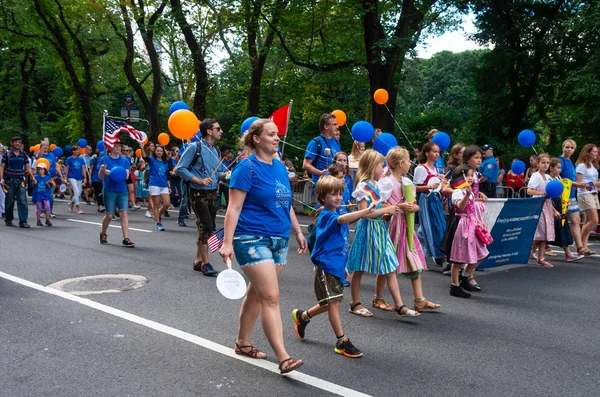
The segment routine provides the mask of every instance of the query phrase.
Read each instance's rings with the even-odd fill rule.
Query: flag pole
[[[290,99],[287,118],[286,123],[286,132],[284,136],[282,148],[281,153],[281,157],[283,157],[285,146],[287,135],[289,127],[289,121],[292,107],[293,103],[293,99]]]
[[[104,110],[103,115],[103,121],[102,136],[102,140],[104,144],[103,153],[103,163],[106,164],[106,144],[105,140],[106,126],[106,117],[108,113],[108,111],[106,110]]]

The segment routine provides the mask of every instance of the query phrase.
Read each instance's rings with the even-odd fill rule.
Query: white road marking
[[[243,361],[251,365],[279,374],[278,365],[266,360],[259,360],[246,357],[235,354],[233,349],[219,344],[206,339],[154,321],[84,298],[61,291],[43,286],[21,278],[0,272],[0,277],[30,288],[66,299],[137,324],[141,325],[162,333],[173,336],[237,360]],[[298,371],[293,371],[285,376],[295,380],[331,393],[342,396],[359,397],[370,397],[368,395]]]
[[[81,223],[95,225],[102,226],[102,224],[100,223],[88,221],[79,220],[75,219],[65,219],[68,221]],[[129,227],[128,230],[133,231],[137,231],[149,233],[153,233],[152,232],[151,230],[140,229],[134,228]],[[115,225],[109,225],[109,227],[117,228],[121,228],[120,224],[119,226]]]

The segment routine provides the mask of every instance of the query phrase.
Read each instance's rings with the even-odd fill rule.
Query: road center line
[[[84,298],[61,291],[46,287],[21,278],[0,272],[0,277],[30,288],[66,299],[100,311],[172,336],[176,337],[221,354],[230,358],[245,362],[251,365],[279,374],[279,370],[277,364],[264,360],[253,359],[235,354],[232,348],[224,346],[206,339],[148,319]],[[331,393],[342,396],[361,397],[370,397],[368,395],[298,371],[294,371],[285,376],[295,380]]]
[[[88,221],[79,220],[75,219],[65,219],[68,221],[81,223],[95,225],[102,226],[102,224],[100,223]],[[152,233],[152,231],[143,229],[133,228],[129,227],[128,230],[139,231],[141,232]],[[119,226],[115,225],[109,225],[109,227],[117,228],[121,228],[120,224]]]

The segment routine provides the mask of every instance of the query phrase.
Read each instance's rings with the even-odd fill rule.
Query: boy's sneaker
[[[451,267],[452,267],[451,263],[447,262],[444,262],[442,265],[442,273],[445,275],[451,275]]]
[[[40,222],[42,221],[38,219],[36,225],[39,226],[43,226],[42,222]]]
[[[182,227],[186,227],[187,226],[185,222],[183,220],[179,220],[178,222],[178,226]]]
[[[127,238],[122,241],[122,244],[124,247],[133,248],[135,247],[135,244],[128,238]]]
[[[206,263],[208,264],[202,264],[201,267],[201,272],[206,276],[214,276],[218,274],[218,272],[214,269],[210,263]]]
[[[153,216],[151,212],[150,211],[146,211],[145,216],[147,218],[152,218]]]
[[[449,292],[451,296],[453,296],[461,298],[470,298],[471,294],[467,292],[466,292],[459,286],[452,285],[450,286],[450,290]]]
[[[294,327],[297,337],[301,340],[303,340],[305,336],[305,331],[306,325],[311,321],[309,320],[305,320],[302,318],[302,314],[304,311],[300,309],[294,309],[292,312],[292,316],[295,323],[295,327]]]
[[[50,218],[56,218],[56,215],[54,213],[50,213]]]
[[[345,338],[341,343],[337,343],[335,348],[335,352],[342,355],[346,357],[355,358],[359,358],[363,356],[363,353],[350,342],[349,338]]]
[[[165,231],[165,230],[162,224],[161,223],[157,223],[156,226],[156,230],[159,231]]]
[[[53,225],[49,219],[46,219],[46,223],[45,221],[46,226],[50,226],[49,227],[53,226]]]
[[[132,208],[133,211],[136,211],[140,209],[141,207],[138,205],[133,205]]]

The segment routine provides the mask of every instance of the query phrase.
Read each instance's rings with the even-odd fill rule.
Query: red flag
[[[290,105],[288,104],[272,113],[270,118],[276,125],[278,129],[278,136],[285,136],[287,132],[289,117]]]

